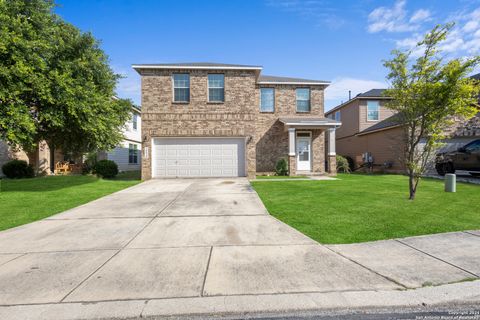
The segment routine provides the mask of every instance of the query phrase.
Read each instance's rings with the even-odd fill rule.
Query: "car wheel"
[[[480,177],[480,173],[478,172],[469,172],[470,174],[471,175],[475,177]]]
[[[438,175],[443,176],[446,174],[445,169],[445,164],[437,164],[435,167],[438,174]]]

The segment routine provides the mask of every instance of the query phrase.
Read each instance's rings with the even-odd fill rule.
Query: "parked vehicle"
[[[452,152],[439,153],[436,157],[436,163],[435,167],[438,174],[443,176],[447,173],[455,173],[456,170],[462,170],[469,171],[470,174],[474,176],[480,176],[480,139],[477,139],[456,150]]]

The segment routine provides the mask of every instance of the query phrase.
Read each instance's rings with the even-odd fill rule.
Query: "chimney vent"
[[[349,100],[351,100],[351,90],[349,90]]]

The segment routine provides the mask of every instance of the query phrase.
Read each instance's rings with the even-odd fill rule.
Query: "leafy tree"
[[[402,158],[409,177],[409,199],[414,199],[421,176],[425,171],[427,164],[444,135],[445,129],[452,124],[452,118],[457,117],[469,118],[475,115],[478,107],[476,98],[479,92],[479,87],[475,81],[467,76],[480,61],[480,56],[454,59],[445,62],[441,54],[440,45],[446,38],[454,23],[438,25],[425,35],[424,39],[418,43],[414,49],[409,51],[392,51],[393,58],[384,62],[384,66],[390,70],[387,78],[391,83],[391,88],[384,93],[393,98],[388,107],[398,112],[398,120],[404,130],[403,140],[404,146]],[[412,60],[411,56],[413,51],[423,53],[417,58]]]
[[[53,13],[54,5],[53,0],[0,0],[0,139],[6,140],[11,146],[32,150],[39,141],[46,140],[49,144],[66,152],[81,153],[99,149],[111,149],[122,139],[121,129],[130,116],[130,100],[114,99],[114,90],[119,77],[108,65],[108,58],[99,46],[99,42],[89,33],[82,32]]]

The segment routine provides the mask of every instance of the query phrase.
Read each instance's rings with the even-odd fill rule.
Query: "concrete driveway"
[[[237,297],[262,297],[263,304],[271,296],[344,292],[382,292],[455,282],[478,277],[480,273],[480,233],[459,233],[350,245],[324,246],[317,243],[269,215],[247,179],[200,179],[152,180],[46,219],[0,233],[0,306],[0,314],[16,315],[23,310],[31,310],[25,307],[65,308],[64,318],[87,317],[83,311],[74,312],[73,305],[92,308],[91,303],[118,303],[115,312],[149,313],[147,306],[155,306],[155,302],[183,300],[198,299]],[[218,300],[209,300],[215,310],[219,310]],[[102,315],[109,309],[95,304]],[[47,318],[54,318],[49,312]]]

